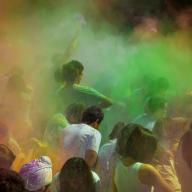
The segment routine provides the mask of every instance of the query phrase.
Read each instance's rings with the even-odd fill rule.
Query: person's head
[[[72,103],[74,104],[70,104],[67,108],[65,112],[65,115],[69,123],[72,124],[80,123],[80,122],[82,118],[82,114],[85,108],[85,106],[83,104],[79,103]]]
[[[27,191],[36,192],[47,192],[48,190],[48,188],[52,181],[52,164],[50,158],[46,156],[43,156],[38,159],[33,160],[28,163],[24,164],[21,168],[19,172],[25,182],[25,188]]]
[[[165,96],[170,86],[168,79],[167,79],[163,77],[161,77],[154,79],[151,83],[150,88],[149,86],[149,91],[148,95],[150,96],[154,96],[163,97]]]
[[[154,97],[156,96],[149,98],[146,104],[145,108],[146,112],[150,114],[156,119],[160,119],[165,117],[166,116],[167,104],[164,98],[158,97]]]
[[[134,161],[139,162],[146,162],[151,161],[155,153],[157,146],[157,141],[154,135],[148,130],[144,128],[140,125],[136,124],[127,124],[122,130],[120,136],[117,141],[117,145],[116,149],[118,154],[123,158],[131,157]]]
[[[24,182],[20,175],[14,171],[6,169],[0,168],[0,191],[5,192],[23,192],[25,191]]]
[[[109,138],[110,140],[118,138],[122,129],[125,125],[123,122],[120,122],[116,123],[111,132],[109,135]]]
[[[100,127],[99,126],[102,121],[104,117],[104,115],[101,109],[102,108],[100,108],[96,106],[91,106],[87,108],[86,108],[83,113],[82,117],[81,122],[89,125],[96,129]]]
[[[16,157],[14,154],[6,145],[0,144],[0,168],[10,169]]]
[[[192,129],[191,129],[187,131],[182,137],[180,141],[181,148],[182,152],[182,155],[188,167],[192,170],[192,153],[191,149],[192,143]]]
[[[81,80],[82,76],[82,75],[84,68],[83,64],[76,60],[73,60],[63,65],[61,71],[57,71],[55,74],[55,78],[57,81],[64,82],[69,85],[75,84],[79,84]]]
[[[90,169],[84,159],[76,157],[69,159],[64,165],[61,170],[59,174],[59,178],[60,192],[94,192],[95,190],[93,177]]]

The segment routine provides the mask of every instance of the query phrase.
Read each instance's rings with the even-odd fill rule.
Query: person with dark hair
[[[3,192],[23,192],[25,191],[24,182],[20,175],[17,173],[11,170],[0,168],[0,191]]]
[[[80,124],[73,124],[68,126],[63,130],[61,142],[61,150],[63,158],[63,162],[65,163],[69,158],[74,157],[80,157],[84,158],[87,163],[91,168],[95,165],[100,144],[101,140],[101,135],[99,131],[98,131],[100,124],[103,119],[104,115],[102,111],[99,107],[94,106],[90,106],[92,107],[89,107],[83,112],[82,119]]]
[[[0,168],[10,169],[16,157],[10,149],[5,145],[0,144]]]
[[[93,172],[87,164],[84,159],[78,157],[74,157],[69,159],[68,159],[64,165],[63,166],[60,172],[57,173],[54,177],[51,187],[51,192],[95,192],[99,190],[99,178],[96,173]]]
[[[115,149],[116,147],[117,139],[119,136],[121,131],[124,126],[124,124],[123,122],[119,122],[117,123],[116,123],[111,132],[109,135],[109,141],[106,142],[99,150],[98,158],[97,162],[96,171],[98,174],[100,178],[101,182],[101,190],[102,192],[106,192],[111,191],[112,179],[112,175],[117,159],[118,156]]]
[[[145,108],[145,112],[144,114],[137,117],[133,122],[141,125],[150,130],[153,130],[155,124],[157,120],[161,119],[161,118],[165,117],[166,113],[167,104],[165,99],[161,97],[153,97],[149,98],[146,104]]]
[[[112,101],[108,98],[94,89],[93,88],[79,85],[82,78],[84,67],[80,62],[76,60],[73,60],[69,62],[65,64],[64,64],[61,70],[57,72],[55,77],[56,81],[62,83],[61,87],[57,90],[58,102],[59,100],[58,106],[58,110],[61,111],[65,111],[68,105],[76,102],[81,103],[87,106],[92,105],[99,105],[102,107],[109,107],[112,103]]]
[[[192,129],[190,129],[182,136],[178,149],[176,153],[175,160],[175,166],[178,178],[181,185],[181,188],[182,192],[191,192],[192,188],[192,184],[191,180],[192,176],[192,153],[191,149],[192,143]]]
[[[150,191],[152,186],[157,190],[165,192],[174,192],[167,184],[160,175],[154,167],[149,164],[153,157],[155,153],[157,145],[157,141],[154,135],[148,130],[137,124],[127,124],[122,130],[120,136],[117,141],[117,145],[116,150],[120,157],[118,162],[117,162],[113,177],[113,192],[123,192],[128,191],[135,192]]]
[[[73,60],[67,63],[68,64],[63,65],[61,71],[56,71],[55,75],[55,79],[59,82],[65,82],[67,86],[75,84],[79,84],[81,80],[82,75],[84,68],[83,64],[80,62],[76,60]]]
[[[67,119],[70,124],[75,124],[80,123],[80,122],[82,118],[82,114],[85,108],[85,105],[84,105],[80,103],[74,103],[70,104],[67,108],[65,112],[65,115]]]

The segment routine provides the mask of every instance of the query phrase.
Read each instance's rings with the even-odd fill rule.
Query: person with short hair
[[[75,124],[80,123],[82,118],[82,114],[85,109],[85,105],[81,103],[74,103],[70,104],[67,108],[65,112],[66,119],[68,120],[69,124]]]
[[[104,115],[102,111],[99,107],[95,106],[91,106],[84,110],[82,117],[81,122],[80,124],[75,124],[67,126],[63,131],[61,139],[61,150],[63,162],[64,164],[69,158],[74,157],[79,157],[84,158],[87,163],[91,168],[95,165],[100,144],[101,140],[101,135],[99,131],[98,130],[101,122],[102,122]]]
[[[76,102],[84,104],[86,107],[90,105],[98,105],[103,108],[104,108],[108,107],[112,105],[112,100],[96,90],[90,87],[80,85],[80,82],[82,78],[84,67],[82,63],[76,60],[72,60],[62,66],[62,69],[58,70],[55,74],[55,80],[60,83],[62,84],[56,92],[58,103],[58,107],[57,112],[61,112],[65,111],[68,105]]]
[[[0,191],[3,192],[23,192],[25,191],[25,187],[24,182],[22,178],[19,174],[14,171],[8,169],[0,168]]]
[[[23,165],[20,170],[19,173],[24,180],[25,182],[25,189],[29,192],[47,192],[49,191],[49,187],[52,181],[52,164],[50,158],[46,156],[42,156],[38,159],[36,159],[29,162]]]
[[[120,136],[117,141],[117,145],[116,150],[120,157],[116,165],[113,176],[113,192],[123,192],[127,191],[136,192],[151,191],[151,186],[153,186],[155,190],[159,190],[165,192],[173,192],[173,191],[164,180],[153,166],[149,164],[153,157],[155,153],[157,145],[157,141],[154,135],[148,130],[137,124],[127,124],[122,130]]]

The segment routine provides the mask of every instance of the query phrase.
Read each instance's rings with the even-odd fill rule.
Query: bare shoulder
[[[148,185],[153,185],[154,181],[159,175],[158,171],[151,165],[149,164],[143,164],[140,168],[138,174],[139,174],[139,178],[142,183]]]

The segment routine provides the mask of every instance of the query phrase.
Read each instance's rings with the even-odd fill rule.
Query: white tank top
[[[120,161],[119,161],[116,166],[115,172],[115,176],[114,181],[116,185],[117,191],[120,192],[147,192],[151,191],[151,187],[149,187],[141,183],[138,177],[138,172],[140,168],[142,165],[142,163],[137,162],[130,166],[126,166]]]

